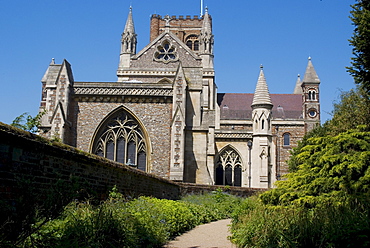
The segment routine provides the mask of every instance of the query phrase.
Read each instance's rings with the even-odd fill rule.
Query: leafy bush
[[[230,217],[233,210],[241,201],[239,198],[225,194],[221,191],[200,196],[191,196],[187,197],[181,201],[176,201],[146,197],[141,197],[128,201],[114,188],[110,194],[110,198],[98,206],[95,206],[89,202],[80,203],[74,202],[68,205],[60,217],[49,221],[33,234],[23,243],[23,247],[160,247],[173,237],[187,231],[200,224],[223,218]]]
[[[266,206],[257,199],[254,199],[254,203],[249,200],[245,200],[240,208],[236,210],[232,224],[232,241],[239,247],[308,247],[369,247],[370,243],[370,227],[369,214],[364,206],[356,205],[332,205],[322,206],[310,209],[299,207]]]
[[[340,204],[347,199],[352,199],[363,200],[369,199],[370,189],[370,132],[366,132],[361,130],[350,130],[335,136],[316,137],[308,139],[306,145],[295,151],[293,155],[294,161],[299,163],[297,170],[287,175],[287,181],[278,181],[276,189],[261,194],[261,198],[264,203],[276,205],[289,205],[294,204],[299,206],[314,207],[317,205],[335,201]]]
[[[241,202],[243,199],[223,192],[221,188],[219,189],[210,194],[198,195],[189,195],[183,198],[182,197],[182,201],[190,203],[195,204],[198,212],[198,219],[204,219],[203,223],[223,219],[230,218],[234,210]]]
[[[276,188],[262,194],[252,202],[246,200],[241,204],[240,208],[235,210],[232,229],[232,239],[239,247],[370,247],[370,219],[369,212],[370,202],[369,198],[370,190],[370,133],[360,129],[352,130],[333,136],[325,136],[315,135],[304,140],[304,144],[295,149],[292,159],[295,169],[287,176],[287,180],[278,182]]]
[[[29,237],[26,242],[26,246],[33,247],[134,247],[137,243],[137,239],[135,227],[135,220],[132,215],[123,209],[117,206],[117,203],[107,202],[97,207],[95,207],[88,203],[72,203],[67,207],[60,218],[50,221],[37,232]]]

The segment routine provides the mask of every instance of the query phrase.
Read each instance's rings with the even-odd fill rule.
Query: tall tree
[[[348,71],[354,78],[356,84],[358,84],[363,91],[364,95],[367,99],[370,99],[370,0],[357,0],[356,4],[352,5],[351,17],[350,17],[355,27],[353,35],[349,41],[353,48],[352,52],[354,56],[351,58],[352,62],[351,61],[352,66],[347,67]]]

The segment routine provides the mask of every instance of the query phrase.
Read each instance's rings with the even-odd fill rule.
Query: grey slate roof
[[[251,107],[254,95],[250,93],[218,93],[217,100],[218,104],[220,107],[220,116],[221,120],[250,120],[252,115],[252,109]],[[272,104],[274,105],[272,111],[272,115],[273,119],[302,119],[302,95],[294,94],[270,94]]]

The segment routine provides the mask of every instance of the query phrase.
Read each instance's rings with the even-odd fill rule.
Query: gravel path
[[[231,222],[231,219],[226,219],[202,225],[196,227],[190,231],[178,237],[174,240],[165,245],[164,248],[235,248],[236,246],[231,243],[227,238],[230,234],[229,230],[229,226]]]

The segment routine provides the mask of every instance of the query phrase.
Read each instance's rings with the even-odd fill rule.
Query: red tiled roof
[[[221,119],[237,119],[239,120],[244,119],[251,119],[252,111],[251,105],[252,103],[254,94],[248,93],[218,93],[217,100],[220,110]],[[272,118],[295,119],[302,119],[302,95],[296,94],[270,94],[271,100],[273,105],[272,114]]]

